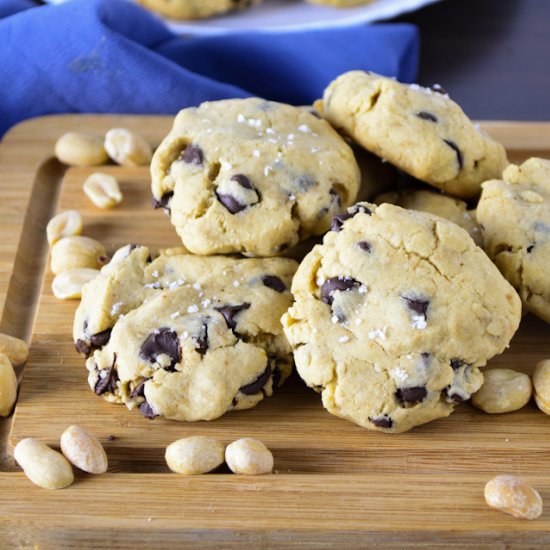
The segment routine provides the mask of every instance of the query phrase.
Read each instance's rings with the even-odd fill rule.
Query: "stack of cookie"
[[[469,398],[484,383],[480,368],[507,347],[521,320],[521,303],[514,284],[527,307],[544,318],[549,309],[550,284],[542,266],[549,253],[550,216],[549,163],[538,160],[504,170],[508,164],[503,147],[484,134],[440,88],[422,88],[364,72],[350,72],[333,81],[314,110],[255,99],[215,101],[179,112],[172,129],[154,154],[151,166],[154,205],[168,214],[185,248],[165,251],[153,261],[145,247],[124,247],[83,291],[83,299],[74,323],[76,347],[88,355],[89,384],[98,395],[140,410],[146,417],[162,416],[179,420],[214,419],[231,410],[252,407],[278,387],[291,372],[293,359],[304,382],[322,394],[323,404],[330,412],[372,429],[396,433],[450,414],[456,404]],[[377,198],[378,205],[362,200],[389,186],[394,167],[421,186],[396,190]],[[280,256],[300,244],[308,252],[300,263]],[[482,227],[476,223],[476,212],[464,201],[477,199],[486,180],[504,177],[485,184],[478,212]],[[369,152],[359,154],[361,170],[348,140]],[[323,243],[314,245],[307,238],[323,235]],[[509,210],[513,228],[499,214]],[[484,239],[493,263],[480,247]]]

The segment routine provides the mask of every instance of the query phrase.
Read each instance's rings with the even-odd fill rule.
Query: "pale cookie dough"
[[[376,197],[373,202],[377,204],[390,203],[407,209],[430,213],[453,222],[467,231],[477,245],[482,246],[483,241],[481,231],[476,218],[475,210],[468,210],[468,206],[464,201],[442,194],[438,192],[420,189],[406,189],[399,191],[392,191],[384,193]]]
[[[518,290],[525,308],[550,324],[550,160],[531,158],[519,166],[511,165],[505,170],[501,181],[497,180],[485,182],[477,211],[477,218],[481,225],[485,243],[485,250],[511,284]]]
[[[450,414],[456,403],[469,398],[482,385],[483,377],[479,369],[493,356],[506,348],[520,322],[521,304],[516,293],[485,254],[460,227],[433,215],[403,209],[394,205],[359,203],[334,220],[333,228],[304,260],[295,275],[292,286],[295,302],[282,320],[285,333],[293,349],[297,370],[307,385],[322,393],[323,404],[328,411],[368,428],[397,433]]]
[[[254,5],[259,4],[261,0],[135,0],[140,4],[164,16],[176,19],[202,19],[232,11],[245,9]]]
[[[361,71],[353,71],[343,74],[331,83],[324,93],[323,101],[315,104],[324,117],[370,151],[390,162],[398,168],[417,178],[449,193],[464,198],[472,197],[480,194],[482,181],[499,176],[508,163],[504,148],[472,123],[457,104],[450,99],[440,87],[424,88],[415,84],[409,85],[402,84],[392,79]]]
[[[77,349],[88,356],[89,384],[93,391],[111,402],[125,403],[129,409],[137,408],[146,417],[162,416],[177,420],[212,420],[228,411],[253,407],[287,378],[292,368],[291,350],[282,332],[280,317],[290,306],[292,299],[289,288],[298,263],[289,259],[238,259],[223,257],[202,257],[166,252],[151,262],[147,247],[133,248],[129,245],[115,253],[112,262],[103,268],[99,276],[83,288],[81,304],[76,313],[73,333]]]
[[[164,208],[170,213],[172,221],[186,248],[193,253],[202,255],[237,252],[253,256],[274,256],[312,235],[320,235],[328,230],[332,217],[354,201],[360,184],[359,170],[351,149],[330,125],[304,109],[254,98],[203,103],[199,108],[184,109],[176,117],[173,128],[154,154],[151,167],[152,185],[155,206]]]

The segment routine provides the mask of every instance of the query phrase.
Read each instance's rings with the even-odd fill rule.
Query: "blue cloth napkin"
[[[254,95],[295,104],[309,104],[321,95],[325,86],[340,73],[354,69],[370,70],[409,82],[415,78],[418,56],[418,32],[416,27],[404,24],[358,25],[341,28],[286,32],[244,32],[208,37],[181,38],[169,32],[160,20],[138,6],[124,0],[73,0],[64,4],[25,10],[0,20],[0,136],[12,125],[26,118],[53,113],[128,113],[175,114],[179,109],[208,100]],[[4,0],[9,8],[0,13],[9,14],[29,6],[29,0]]]

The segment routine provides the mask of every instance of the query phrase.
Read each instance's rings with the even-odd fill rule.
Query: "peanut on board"
[[[67,428],[61,436],[60,443],[62,453],[74,466],[86,472],[94,474],[101,474],[106,472],[108,467],[108,460],[104,449],[100,442],[95,437],[80,426],[72,425]]]
[[[5,417],[9,415],[15,403],[17,396],[17,378],[11,362],[7,356],[3,354],[0,354],[0,416]]]
[[[83,286],[95,278],[100,272],[99,270],[88,268],[79,268],[74,270],[65,271],[56,276],[52,283],[52,290],[56,298],[62,300],[80,299]]]
[[[60,213],[50,220],[46,229],[48,242],[51,247],[61,238],[80,235],[82,231],[82,218],[79,212],[73,210],[69,210]]]
[[[167,447],[165,455],[166,461],[170,469],[175,472],[186,475],[192,475],[203,474],[212,471],[224,462],[225,445],[222,443],[212,438],[203,436],[193,436],[173,442]]]
[[[539,409],[550,416],[550,360],[544,360],[537,364],[533,372],[533,383],[535,400]]]
[[[0,333],[0,354],[6,355],[13,366],[22,365],[27,359],[28,355],[28,346],[24,341],[12,336]]]
[[[51,270],[56,275],[65,271],[81,268],[85,268],[98,269],[107,262],[106,252],[104,246],[99,242],[93,239],[82,236],[73,236],[60,239],[51,249]]]
[[[123,198],[118,182],[114,176],[99,172],[97,172],[90,175],[85,181],[83,185],[83,190],[88,197],[97,207],[105,209],[113,207],[121,202]]]
[[[484,372],[484,382],[480,390],[472,396],[472,404],[485,412],[493,414],[510,412],[520,409],[528,403],[532,394],[532,384],[529,376],[511,369],[495,368]]]
[[[135,166],[148,165],[152,157],[152,151],[150,146],[146,140],[140,135],[125,128],[113,128],[106,133],[104,146],[111,159],[121,165],[128,166]]]
[[[485,499],[488,505],[518,518],[530,519],[534,519],[542,515],[543,503],[539,493],[523,480],[515,476],[509,475],[499,475],[488,482],[485,487]]]
[[[52,449],[42,442],[32,438],[27,438],[20,441],[16,446],[14,450],[14,457],[16,461],[30,480],[37,485],[46,489],[60,489],[68,486],[72,484],[74,480],[74,475],[71,466],[64,456],[58,452]]]
[[[227,446],[225,453],[225,459],[228,466],[234,473],[239,474],[255,475],[269,473],[272,471],[274,463],[273,455],[269,449],[260,441],[250,438],[243,438],[233,442]]]
[[[69,165],[78,166],[91,166],[105,164],[108,160],[108,156],[103,144],[102,138],[96,135],[76,132],[69,132],[61,136],[55,144],[55,156],[62,162]]]

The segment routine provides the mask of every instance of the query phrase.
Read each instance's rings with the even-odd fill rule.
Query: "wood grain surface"
[[[38,118],[12,129],[0,147],[0,330],[27,339],[32,343],[14,416],[2,423],[3,448],[0,478],[0,548],[166,548],[291,547],[415,548],[422,544],[436,548],[539,547],[550,546],[550,508],[535,522],[517,520],[486,507],[483,498],[484,482],[500,473],[517,473],[529,480],[550,504],[550,420],[532,404],[513,414],[486,415],[463,403],[452,416],[397,436],[369,431],[324,412],[319,397],[294,376],[279,392],[250,411],[233,412],[213,422],[181,423],[158,419],[150,421],[120,405],[111,405],[89,391],[83,359],[74,350],[71,337],[72,318],[77,302],[60,302],[52,296],[44,227],[56,210],[78,209],[84,216],[84,234],[103,241],[110,252],[131,241],[157,248],[179,244],[167,217],[151,208],[148,168],[101,167],[119,178],[125,200],[113,211],[98,210],[85,198],[81,186],[90,168],[65,168],[52,158],[53,144],[64,131],[79,130],[101,133],[117,125],[138,130],[155,146],[169,129],[170,117],[72,116]],[[44,491],[31,484],[12,461],[11,448],[18,440],[32,435],[58,448],[61,431],[74,422],[87,428],[101,439],[110,459],[109,473],[95,477],[79,473],[73,487],[59,491]],[[227,442],[242,436],[259,437],[275,452],[275,474],[261,477],[234,476],[223,470],[211,475],[186,478],[169,472],[164,460],[164,447],[175,439],[195,434],[211,435]],[[549,326],[528,314],[508,351],[490,362],[490,366],[508,366],[529,373],[538,360],[550,357]],[[492,123],[483,126],[507,146],[511,160],[519,161],[534,154],[550,157],[550,124]]]

